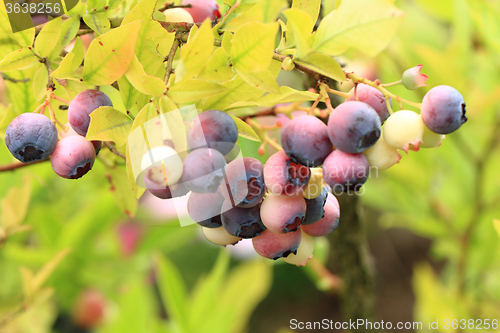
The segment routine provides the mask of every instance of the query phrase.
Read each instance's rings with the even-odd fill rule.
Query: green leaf
[[[207,80],[212,81],[220,82],[224,82],[232,79],[235,75],[234,71],[230,65],[230,61],[229,56],[226,52],[226,50],[222,47],[216,50],[211,56],[202,72],[198,76],[198,78]]]
[[[121,112],[110,107],[104,106],[106,107],[100,107],[92,112],[90,115],[91,121],[86,137],[87,141],[97,140],[100,141],[114,141],[118,147],[125,145],[133,122],[133,120]]]
[[[258,99],[251,101],[242,101],[240,100],[235,102],[228,107],[228,109],[256,106],[270,107],[280,103],[289,103],[301,101],[315,101],[319,95],[314,93],[306,91],[298,91],[292,88],[285,86],[282,87],[280,87],[280,94],[276,94],[270,93]]]
[[[14,33],[13,32],[10,36],[14,39],[23,47],[29,47],[33,46],[33,44],[35,37],[35,29],[34,27],[32,28]]]
[[[17,115],[12,104],[10,104],[2,118],[0,122],[0,137],[4,137],[5,136],[5,132],[7,128],[10,123]]]
[[[80,37],[77,37],[73,48],[70,53],[65,56],[56,70],[51,73],[51,77],[61,79],[72,79],[79,80],[74,73],[76,69],[80,66],[83,60],[84,54],[83,44]]]
[[[59,17],[47,22],[37,37],[34,44],[35,52],[42,58],[47,57],[57,45],[61,34],[62,21],[63,20]]]
[[[262,90],[266,92],[270,92],[278,94],[280,93],[279,86],[276,81],[274,75],[267,68],[266,70],[259,72],[248,73],[237,70],[238,75],[241,76],[244,81],[253,87]]]
[[[144,67],[144,71],[149,75],[157,75],[160,70],[164,76],[165,71],[164,60],[164,56],[168,54],[175,38],[175,33],[171,33],[164,29],[158,21],[149,21],[144,31],[144,37],[139,39],[136,45],[136,51],[137,57]],[[154,49],[150,50],[150,45],[154,45]]]
[[[496,219],[495,220],[494,218],[493,223],[495,230],[499,236],[500,238],[500,220]]]
[[[46,95],[47,92],[48,74],[47,70],[45,66],[38,66],[40,67],[35,74],[33,78],[33,91],[35,100],[39,101],[43,99]]]
[[[96,12],[98,13],[93,13],[89,14],[89,13],[83,15],[82,18],[87,25],[89,27],[98,34],[97,35],[97,36],[102,35],[109,31],[111,27],[111,25],[106,13],[104,12]]]
[[[207,81],[199,79],[184,79],[169,89],[167,94],[174,102],[179,104],[190,103],[195,102],[201,99],[216,95],[226,90],[224,86],[217,83]]]
[[[237,126],[239,136],[246,138],[253,141],[261,142],[260,138],[250,125],[249,125],[241,119],[235,116],[231,115]]]
[[[130,83],[139,91],[144,94],[157,97],[162,96],[166,88],[164,81],[156,77],[147,75],[145,72],[143,67],[135,55],[133,55],[132,61],[126,73],[125,74]]]
[[[181,58],[186,69],[185,78],[190,78],[198,75],[202,71],[213,52],[214,46],[214,39],[211,26],[211,22],[206,20],[196,32],[194,36],[190,36],[188,43],[182,46],[181,51]]]
[[[38,59],[28,47],[23,47],[22,49],[14,51],[8,54],[0,63],[0,71],[8,71],[24,69],[29,67],[33,65],[38,62]]]
[[[141,24],[138,28],[138,35],[142,37],[137,41],[135,49],[137,52],[143,42],[144,37],[147,36],[145,33],[146,28],[151,20],[154,11],[156,6],[157,0],[144,0],[137,3],[128,13],[122,22],[122,26],[131,23],[131,22],[141,20]]]
[[[243,100],[246,101],[254,99],[262,96],[262,90],[253,87],[246,83],[240,76],[236,76],[235,78],[222,84],[227,90],[223,92],[216,96],[209,97],[204,104],[203,110],[214,109],[220,110],[224,110],[232,104]]]
[[[142,105],[146,104],[149,99],[149,97],[143,94],[136,90],[127,78],[124,76],[117,81],[119,88],[120,94],[126,110],[131,111],[135,109],[140,110]]]
[[[155,254],[155,264],[158,275],[158,283],[160,291],[160,295],[164,305],[170,317],[174,322],[177,327],[178,325],[182,332],[189,332],[187,322],[187,314],[186,309],[187,293],[185,284],[181,275],[177,268],[165,257],[164,257],[159,254]]]
[[[257,19],[253,17],[243,16],[237,16],[228,21],[223,28],[222,31],[229,32],[234,32],[244,25],[251,22],[255,22],[259,21]]]
[[[62,46],[66,46],[67,45],[75,38],[80,26],[80,21],[72,17],[69,18],[62,23],[61,34],[61,39],[60,41]]]
[[[278,23],[264,24],[257,22],[252,22],[243,26],[235,32],[232,43],[231,50],[231,60],[236,69],[243,72],[257,72],[262,71],[268,68],[271,62],[273,55],[275,43],[275,38],[278,27]]]
[[[299,64],[328,77],[340,82],[346,81],[346,77],[344,72],[342,68],[338,62],[333,58],[327,55],[317,53],[313,53],[308,56],[304,61],[300,60],[294,60],[295,63]]]
[[[359,50],[370,56],[374,56],[386,48],[392,38],[396,33],[402,21],[404,13],[389,3],[385,0],[350,0],[342,2],[338,9],[332,12],[323,19],[316,32],[313,39],[312,46],[314,51],[331,55],[340,55],[351,47]]]
[[[88,83],[96,85],[109,85],[120,78],[127,70],[132,60],[136,41],[141,21],[135,21],[108,32],[100,36],[93,40],[88,49],[83,71],[83,80]]]
[[[126,170],[121,168],[113,168],[108,174],[107,178],[110,183],[112,196],[120,210],[124,213],[131,218],[135,216],[138,206],[138,202],[130,188]]]
[[[292,9],[299,9],[304,12],[308,14],[311,19],[314,25],[315,24],[318,18],[321,6],[321,0],[294,0],[292,5]]]
[[[60,252],[50,261],[43,266],[35,275],[31,281],[31,291],[33,294],[40,290],[43,285],[48,279],[60,263],[71,251],[70,249],[65,249]]]
[[[21,187],[11,187],[4,198],[1,201],[1,205],[2,209],[0,222],[4,229],[8,230],[10,228],[15,227],[21,223],[25,218],[27,214],[32,191],[31,180],[28,176],[25,176]]]
[[[314,24],[308,15],[304,12],[300,10],[296,9],[290,9],[284,12],[288,19],[287,24],[288,29],[287,36],[287,45],[294,45],[297,50],[296,57],[299,58],[306,58],[312,51],[308,43]]]

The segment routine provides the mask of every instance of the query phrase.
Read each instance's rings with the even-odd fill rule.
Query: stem
[[[308,112],[308,115],[313,115],[316,108],[320,101],[322,97],[321,95],[318,95],[318,97],[315,101],[311,106]]]
[[[126,161],[126,156],[120,152],[118,151],[116,147],[112,145],[112,143],[108,141],[103,141],[104,144],[111,152],[120,157]]]
[[[328,291],[333,292],[338,292],[342,286],[342,282],[340,278],[327,269],[317,258],[313,257],[308,260],[307,263],[316,274],[323,281],[328,285]]]
[[[45,160],[37,161],[28,163],[16,162],[4,165],[0,165],[0,172],[11,171],[13,171],[20,168],[26,167],[31,165],[50,161],[47,159]]]
[[[20,80],[9,77],[9,76],[2,72],[0,72],[1,77],[6,81],[9,81],[15,83],[22,83],[27,82],[31,79],[27,78]]]
[[[167,65],[165,75],[165,84],[168,85],[168,82],[173,71],[172,66],[173,68],[173,62],[175,55],[176,52],[180,45],[180,39],[176,38],[167,57]]]
[[[219,26],[219,30],[221,33],[224,26],[229,18],[239,6],[242,2],[242,0],[238,0],[232,7],[230,7],[228,11],[227,10]]]
[[[177,8],[192,8],[192,6],[191,4],[181,5],[176,5],[173,3],[167,3],[161,8],[157,10],[160,12],[162,12],[168,9]]]
[[[348,93],[343,92],[330,88],[329,87],[328,92],[336,95],[347,99],[350,98],[350,94]]]
[[[380,85],[385,88],[387,87],[390,87],[400,85],[402,84],[402,80],[398,80],[400,81],[396,81],[391,83],[383,84]]]
[[[355,75],[357,74],[351,73],[346,73],[347,78],[351,79],[355,84],[362,83],[366,84],[375,88],[382,92],[386,98],[389,97],[394,99],[401,105],[402,102],[420,109],[421,107],[421,103],[416,103],[402,98],[392,93],[386,89],[385,89],[383,85],[381,85],[379,81],[372,81],[362,77]]]
[[[70,102],[57,96],[53,94],[51,94],[51,98],[54,99],[55,99],[67,105],[71,104],[70,103]]]
[[[342,281],[341,298],[344,319],[355,321],[359,319],[373,321],[375,317],[374,300],[374,283],[372,261],[369,253],[367,240],[364,223],[358,213],[359,197],[350,193],[345,193],[337,197],[342,208],[339,228],[332,234],[333,240],[330,241],[335,245],[332,261],[338,265]],[[368,330],[364,333],[375,332],[372,330]]]

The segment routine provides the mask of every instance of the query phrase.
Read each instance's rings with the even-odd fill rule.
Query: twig
[[[0,165],[0,172],[11,171],[13,171],[20,168],[26,167],[31,165],[49,161],[47,158],[46,160],[42,160],[28,163],[16,162],[4,165]]]
[[[176,38],[166,59],[167,59],[167,65],[165,73],[165,84],[167,85],[170,78],[170,76],[173,71],[173,62],[176,52],[180,45],[180,39]]]
[[[182,5],[176,5],[173,3],[166,3],[163,8],[158,9],[159,12],[163,12],[165,10],[175,8],[192,8],[192,5],[190,4]]]
[[[15,83],[21,83],[30,81],[29,77],[21,80],[12,78],[5,74],[6,73],[0,72],[1,77],[5,80],[8,81]]]
[[[104,145],[106,145],[106,146],[111,152],[125,160],[126,160],[126,156],[117,150],[115,146],[113,146],[111,142],[107,141],[103,141]]]
[[[243,0],[238,0],[224,15],[224,16],[219,26],[219,31],[221,31],[224,26],[229,18],[240,5],[241,5],[242,1]]]

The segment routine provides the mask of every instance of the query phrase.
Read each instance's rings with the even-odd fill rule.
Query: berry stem
[[[382,92],[386,98],[390,97],[397,101],[402,109],[403,107],[402,103],[405,103],[419,109],[421,108],[421,103],[417,103],[404,99],[399,96],[392,93],[386,89],[384,87],[379,81],[372,81],[365,78],[359,76],[354,73],[346,73],[347,78],[352,80],[355,84],[362,83],[366,84],[375,88]]]
[[[351,96],[349,95],[351,94],[343,92],[330,88],[329,87],[328,92],[347,99]]]
[[[308,115],[313,115],[316,108],[320,101],[322,97],[320,94],[317,99],[315,101],[310,108],[308,112]]]
[[[70,103],[70,102],[66,100],[59,97],[52,93],[50,96],[52,99],[55,99],[67,105],[71,104]]]
[[[28,163],[16,162],[4,165],[0,165],[0,172],[11,171],[13,171],[17,169],[29,166],[35,164],[49,161],[48,159],[46,160],[42,160]]]
[[[398,80],[400,81],[396,81],[391,83],[383,84],[380,85],[385,88],[395,86],[400,85],[402,84],[402,80]]]
[[[126,161],[126,156],[120,152],[119,152],[115,146],[113,146],[112,142],[108,141],[103,141],[104,144],[111,152],[120,157]]]

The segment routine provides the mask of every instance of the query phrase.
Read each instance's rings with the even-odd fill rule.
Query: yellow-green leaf
[[[213,52],[214,44],[214,39],[210,21],[206,20],[198,30],[194,36],[191,36],[187,44],[183,45],[181,52],[181,58],[186,69],[185,78],[190,78],[198,75],[202,71]]]
[[[96,85],[109,85],[120,78],[127,70],[131,62],[141,21],[135,21],[108,32],[100,36],[93,40],[88,49],[83,71],[83,80],[88,83]]]
[[[51,77],[61,79],[72,79],[79,80],[74,74],[75,70],[81,65],[84,55],[84,51],[82,42],[80,37],[77,37],[73,48],[71,52],[66,55],[61,62],[59,66],[55,71],[51,73]]]
[[[222,84],[227,90],[223,92],[216,96],[209,97],[204,104],[203,110],[214,109],[220,110],[224,110],[232,104],[243,100],[248,101],[259,97],[263,94],[262,90],[253,87],[246,83],[240,76],[236,76],[235,78]]]
[[[212,81],[223,82],[227,81],[233,78],[235,74],[230,64],[229,54],[228,56],[225,49],[221,47],[216,50],[211,56],[202,72],[198,76],[198,78]]]
[[[38,62],[38,59],[28,47],[23,47],[22,49],[14,51],[8,54],[0,63],[0,71],[9,71],[23,69],[31,66]]]
[[[17,115],[12,104],[10,104],[0,121],[0,137],[4,137],[5,136],[5,132],[7,128],[10,123]]]
[[[308,56],[305,60],[294,60],[295,63],[299,64],[328,77],[340,82],[343,82],[347,79],[340,64],[333,58],[325,54],[313,53]]]
[[[164,92],[166,87],[164,81],[156,77],[147,75],[144,70],[142,65],[139,61],[135,55],[134,55],[131,63],[126,73],[125,74],[130,83],[139,91],[144,94],[151,96],[162,96]]]
[[[290,9],[284,12],[288,19],[287,24],[288,29],[287,36],[287,45],[294,45],[297,50],[296,57],[299,58],[306,58],[311,52],[308,41],[311,35],[314,24],[308,15],[304,12],[298,9]]]
[[[496,231],[500,238],[500,220],[496,219],[493,220],[494,227]]]
[[[292,5],[292,9],[299,9],[304,12],[308,14],[311,19],[314,25],[315,24],[318,18],[320,9],[321,7],[321,0],[294,0]]]
[[[71,41],[75,38],[80,26],[80,21],[75,18],[71,17],[70,18],[66,20],[62,23],[61,34],[61,45],[64,46],[68,45]]]
[[[51,21],[45,24],[45,25],[37,37],[34,45],[35,51],[40,57],[44,58],[48,56],[56,46],[58,44],[61,33],[62,19],[59,17]]]
[[[285,86],[280,87],[280,94],[270,93],[260,98],[255,100],[243,101],[239,100],[231,104],[227,109],[241,108],[246,107],[257,106],[270,107],[280,103],[289,103],[301,101],[315,101],[319,95],[314,93],[306,91],[299,91],[289,87]]]
[[[7,230],[20,224],[24,220],[27,213],[31,196],[31,179],[25,175],[21,187],[11,187],[4,198],[2,199],[1,204],[2,209],[0,222],[4,229]]]
[[[22,47],[29,47],[33,46],[33,44],[35,37],[35,29],[34,27],[32,28],[14,33],[13,32],[10,36],[16,40]]]
[[[267,68],[266,70],[258,72],[248,73],[237,70],[238,75],[240,75],[244,81],[255,88],[262,90],[266,92],[270,92],[278,94],[280,93],[279,86],[276,81],[274,75]]]
[[[386,48],[391,39],[395,35],[402,20],[404,13],[385,0],[350,0],[342,2],[338,9],[332,12],[323,19],[314,36],[312,46],[315,51],[331,55],[340,55],[351,47],[359,50],[370,56],[374,56]]]
[[[132,112],[132,111],[137,112],[149,99],[149,97],[141,93],[136,89],[132,85],[128,79],[124,76],[117,81],[119,88],[120,94],[126,110]]]
[[[96,13],[87,13],[82,16],[82,18],[87,25],[89,27],[99,35],[100,35],[104,34],[110,30],[111,25],[106,13],[104,12],[98,12]]]
[[[237,16],[230,20],[226,23],[222,30],[226,32],[234,32],[242,26],[248,23],[257,21],[257,19],[253,17],[243,16]]]
[[[70,249],[65,249],[57,254],[52,260],[47,263],[36,273],[31,281],[31,293],[35,293],[40,289],[60,263],[71,251]]]
[[[42,100],[46,94],[47,90],[48,76],[47,68],[46,70],[45,66],[40,66],[40,67],[35,74],[33,80],[33,91],[35,100],[38,101]]]
[[[128,216],[132,218],[135,214],[137,210],[138,202],[135,197],[133,192],[130,190],[128,177],[127,176],[127,171],[121,168],[113,168],[109,173],[107,178],[110,183],[111,187],[111,191],[113,198],[120,209],[123,212]]]
[[[90,115],[91,119],[90,125],[86,136],[86,140],[91,141],[91,140],[106,141],[114,141],[118,147],[125,145],[133,122],[133,120],[121,112],[110,107],[100,107],[92,112]]]
[[[231,60],[236,69],[245,72],[257,72],[262,71],[268,68],[272,59],[275,45],[275,38],[278,28],[278,23],[265,24],[258,22],[252,22],[243,26],[235,32],[232,43],[231,50]]]
[[[172,100],[176,103],[182,104],[195,102],[201,99],[216,95],[217,94],[226,90],[224,86],[216,83],[203,80],[199,79],[185,79],[176,84],[170,88],[167,94]]]
[[[260,138],[250,125],[249,125],[241,119],[237,117],[231,115],[237,126],[238,130],[239,136],[246,138],[253,141],[261,142]]]

